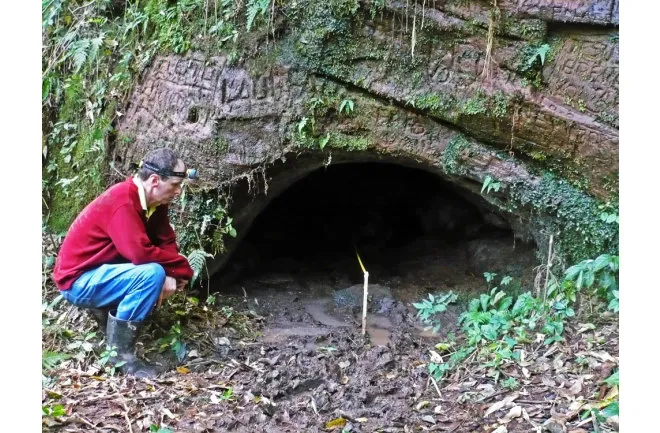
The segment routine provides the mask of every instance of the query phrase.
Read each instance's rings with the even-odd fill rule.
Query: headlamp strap
[[[139,165],[140,168],[144,167],[162,176],[171,177],[176,177],[194,179],[197,177],[197,169],[187,169],[185,172],[181,171],[172,171],[168,169],[158,167],[148,162],[141,161]]]

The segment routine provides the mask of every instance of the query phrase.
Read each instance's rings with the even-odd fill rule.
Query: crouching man
[[[134,354],[137,333],[155,305],[159,305],[176,291],[183,289],[193,276],[193,272],[186,258],[179,253],[175,235],[168,218],[168,204],[181,193],[183,179],[190,177],[184,163],[173,150],[163,148],[152,151],[145,156],[136,175],[110,187],[85,207],[72,224],[63,242],[54,267],[53,278],[60,292],[67,301],[82,308],[88,308],[106,334],[107,345],[116,348],[117,355],[113,362],[125,361],[118,369],[124,373],[138,377],[153,377],[158,373],[154,366],[138,359]]]

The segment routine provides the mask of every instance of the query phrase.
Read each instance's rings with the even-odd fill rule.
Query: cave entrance
[[[407,306],[431,293],[453,290],[458,293],[485,292],[484,271],[526,279],[535,265],[535,246],[516,239],[506,219],[492,212],[482,197],[459,189],[439,176],[424,170],[395,164],[369,162],[339,164],[317,169],[293,184],[272,200],[254,220],[245,236],[211,284],[219,290],[252,298],[255,293],[268,298],[267,308],[290,308],[300,298],[332,298],[337,306],[356,304],[355,299],[344,299],[346,294],[359,291],[363,281],[363,274],[357,259],[358,252],[369,274],[369,286],[375,288],[374,295],[382,287],[386,294]]]

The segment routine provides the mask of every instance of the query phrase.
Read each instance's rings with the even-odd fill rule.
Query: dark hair
[[[174,171],[177,163],[181,160],[176,152],[168,148],[160,148],[150,152],[144,157],[142,161],[160,169],[171,171]],[[167,177],[143,165],[138,171],[138,177],[142,180],[147,180],[151,174],[156,173],[166,181]]]

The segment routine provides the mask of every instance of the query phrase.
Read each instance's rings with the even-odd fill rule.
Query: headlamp
[[[189,179],[193,180],[198,178],[198,173],[197,169],[192,168],[188,169],[184,172],[182,171],[178,172],[163,168],[160,168],[148,162],[141,161],[139,165],[140,168],[143,167],[147,168],[162,176],[171,177],[179,177],[185,179]]]

